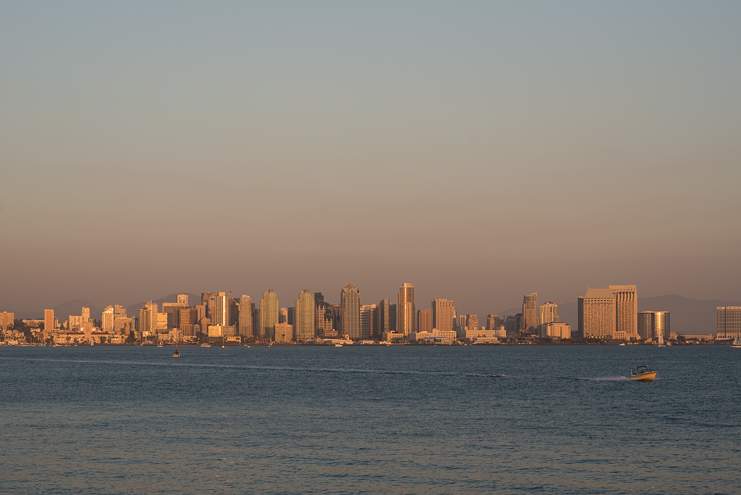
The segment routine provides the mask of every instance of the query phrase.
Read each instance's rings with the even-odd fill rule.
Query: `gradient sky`
[[[538,292],[540,301],[573,302],[590,287],[637,283],[640,297],[676,294],[699,299],[741,299],[741,2],[239,2],[4,2],[0,3],[0,311],[36,310],[81,297],[100,305],[130,304],[176,292],[231,291],[258,299],[267,288],[277,289],[282,306],[290,306],[303,288],[321,292],[337,303],[342,286],[351,281],[360,288],[363,304],[394,297],[403,281],[415,284],[418,310],[435,297],[454,299],[459,312],[481,314],[519,305],[525,293]]]

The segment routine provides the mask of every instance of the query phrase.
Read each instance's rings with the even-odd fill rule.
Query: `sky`
[[[741,39],[739,2],[626,1],[622,2],[352,2],[330,1],[300,2],[0,2],[0,311],[38,310],[82,297],[98,305],[129,304],[178,292],[231,291],[257,299],[270,287],[277,291],[282,306],[291,306],[302,289],[322,292],[335,304],[344,285],[351,282],[360,287],[362,304],[395,298],[402,282],[415,285],[417,310],[427,308],[433,298],[453,299],[460,314],[495,312],[520,305],[524,294],[537,291],[540,301],[573,302],[590,287],[635,283],[641,297],[675,294],[697,299],[741,300]]]

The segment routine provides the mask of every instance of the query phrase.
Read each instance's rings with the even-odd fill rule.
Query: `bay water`
[[[171,359],[172,347],[0,347],[0,494],[73,493],[127,494],[156,493],[741,493],[741,351],[724,346],[366,346],[180,347],[182,359]],[[655,383],[628,381],[629,370],[643,364],[659,372]]]

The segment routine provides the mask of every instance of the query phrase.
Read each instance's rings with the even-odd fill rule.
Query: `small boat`
[[[334,347],[343,347],[343,344],[337,343],[336,344],[335,342]]]
[[[176,348],[175,351],[171,354],[172,358],[179,358],[181,357],[179,351],[176,346]]]
[[[657,372],[648,370],[647,366],[643,365],[638,366],[636,371],[631,371],[630,380],[639,381],[652,381],[655,379]]]
[[[203,343],[199,346],[201,347],[205,347],[206,348],[211,347],[211,344],[207,343]]]
[[[731,348],[741,348],[741,335],[737,335],[735,339],[730,345]]]

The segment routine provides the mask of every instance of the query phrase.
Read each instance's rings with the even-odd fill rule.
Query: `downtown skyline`
[[[36,312],[75,298],[128,305],[174,292],[198,293],[206,286],[256,296],[269,287],[293,297],[305,288],[331,295],[351,280],[374,303],[395,293],[397,280],[414,280],[418,302],[440,297],[455,300],[460,312],[481,315],[519,306],[521,295],[535,291],[556,303],[572,302],[588,287],[635,283],[645,298],[675,294],[698,300],[741,301],[741,233],[732,227],[741,208],[741,148],[736,131],[741,127],[739,4],[730,3],[628,2],[613,5],[570,2],[538,7],[480,2],[352,5],[330,2],[314,4],[83,4],[71,5],[4,4],[0,9],[0,58],[4,63],[0,101],[0,180],[6,186],[0,200],[0,307]]]

